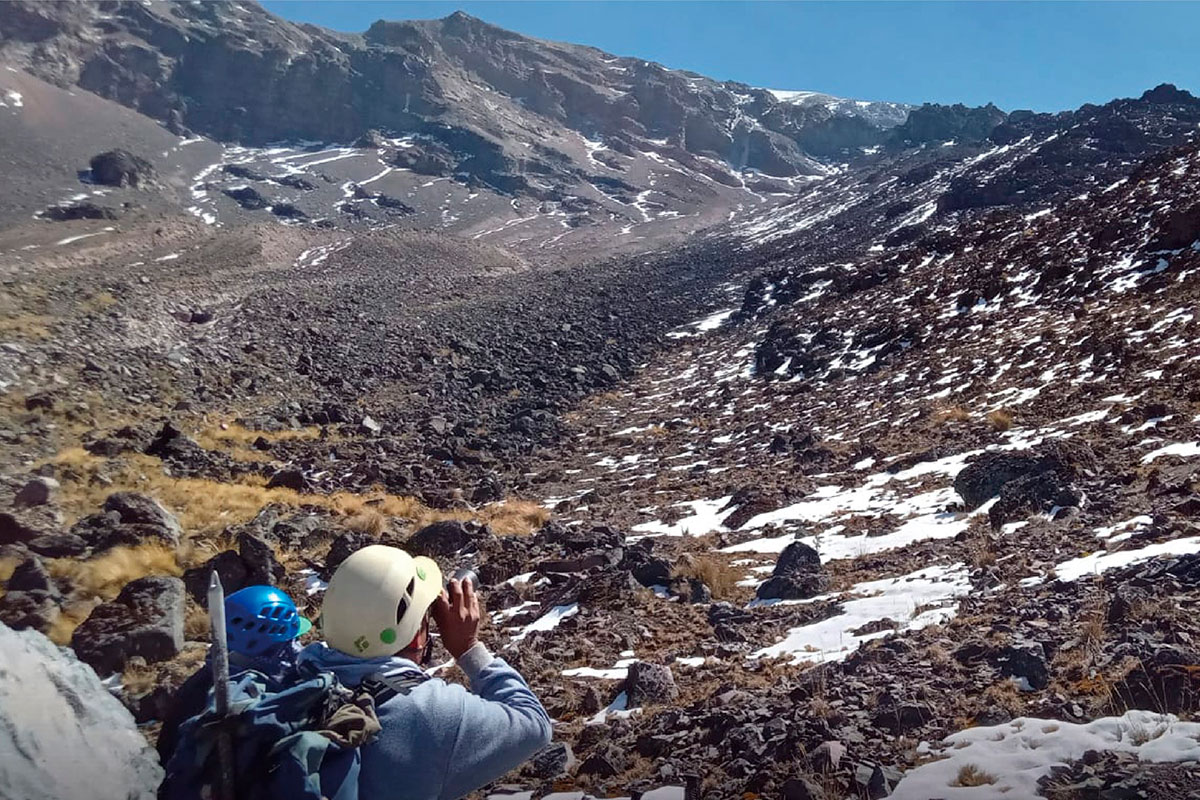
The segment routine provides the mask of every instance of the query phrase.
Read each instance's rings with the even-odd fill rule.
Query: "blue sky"
[[[1061,110],[1138,94],[1162,82],[1171,82],[1200,94],[1200,2],[765,2],[609,0],[575,1],[403,2],[344,0],[269,0],[262,5],[280,16],[359,33],[377,19],[422,19],[442,17],[458,10],[530,36],[592,45],[621,56],[635,56],[708,75],[768,88],[816,90],[853,98],[910,102],[964,102],[974,106],[991,101],[1005,109]]]

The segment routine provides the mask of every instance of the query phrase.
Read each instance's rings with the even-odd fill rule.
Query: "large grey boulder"
[[[17,632],[0,623],[0,732],[0,797],[28,800],[153,800],[163,775],[156,756],[137,729],[129,711],[104,688],[94,671],[35,631]]]
[[[74,632],[71,644],[78,657],[106,676],[123,670],[128,660],[134,656],[141,656],[148,663],[155,663],[173,658],[180,650],[184,642],[185,587],[179,578],[154,576],[141,578],[127,584],[115,600],[97,606],[90,615]]]

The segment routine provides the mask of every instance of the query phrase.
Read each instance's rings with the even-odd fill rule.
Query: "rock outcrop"
[[[154,800],[163,773],[155,752],[149,747],[128,711],[102,684],[92,669],[32,630],[18,633],[0,622],[0,712],[0,796],[30,800]]]

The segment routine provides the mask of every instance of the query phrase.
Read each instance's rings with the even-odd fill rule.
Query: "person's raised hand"
[[[452,579],[447,588],[432,606],[431,614],[447,650],[456,660],[476,643],[481,616],[481,611],[477,595],[471,582],[464,584],[456,579]]]

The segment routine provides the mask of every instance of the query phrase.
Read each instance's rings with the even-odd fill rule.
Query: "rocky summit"
[[[227,590],[275,582],[314,615],[331,572],[356,548],[382,541],[479,573],[491,646],[525,675],[555,720],[555,743],[479,797],[1050,798],[1200,797],[1200,622],[1200,426],[1200,99],[1174,85],[1061,113],[862,101],[724,82],[583,46],[534,40],[459,13],[431,22],[378,22],[359,35],[289,23],[248,2],[15,2],[0,12],[0,436],[0,631],[10,638],[0,669],[43,677],[63,719],[22,734],[11,703],[0,709],[18,751],[63,730],[98,752],[97,722],[152,740],[178,686],[206,658],[208,575],[217,570]],[[138,737],[124,737],[102,775],[111,796],[147,797],[157,776]],[[24,795],[40,769],[32,756],[16,772],[0,767],[0,794]]]

